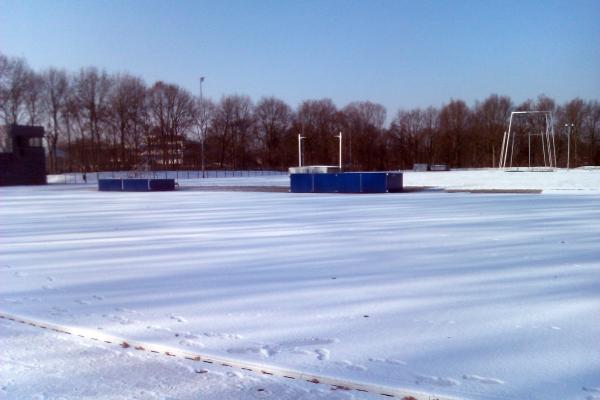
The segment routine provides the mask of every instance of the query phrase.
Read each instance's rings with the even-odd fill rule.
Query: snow
[[[0,399],[94,399],[121,400],[144,399],[180,400],[193,399],[236,400],[241,398],[302,399],[336,399],[340,400],[357,399],[374,400],[375,396],[332,390],[328,387],[239,371],[217,365],[205,366],[192,361],[168,358],[164,356],[117,347],[35,328],[8,321],[0,321],[0,336],[2,340],[2,362],[0,366],[0,374],[3,378],[0,388]]]
[[[590,191],[600,192],[600,171],[584,169],[561,169],[545,172],[534,172],[526,170],[516,171],[506,171],[494,169],[486,170],[461,170],[446,172],[404,172],[404,186],[427,186],[458,190],[542,190],[546,192],[563,191],[591,192]]]
[[[600,268],[600,171],[573,170],[541,173],[528,183],[526,174],[495,171],[469,171],[405,174],[405,185],[472,188],[490,187],[489,178],[501,173],[493,188],[540,188],[544,194],[484,194],[427,192],[375,195],[345,195],[199,191],[190,190],[155,193],[98,193],[93,184],[0,188],[0,280],[0,311],[102,331],[119,336],[221,356],[359,381],[467,399],[594,399],[600,380],[600,360],[593,350],[600,341],[600,303],[596,284]],[[152,380],[161,368],[181,368],[143,356],[117,361],[124,350],[95,349],[134,375]],[[15,352],[14,335],[35,336],[36,350],[46,357],[57,336],[7,326],[2,322],[2,357]],[[68,375],[99,376],[109,383],[118,372],[85,362],[79,369],[59,360],[43,364]],[[2,375],[24,390],[16,364],[3,368]],[[82,342],[68,342],[65,359],[76,359]],[[252,177],[243,182],[254,187],[258,180],[277,183],[288,177]],[[89,389],[110,398],[110,390],[99,386]],[[133,372],[132,364],[143,365],[143,373]],[[174,371],[171,384],[182,380]],[[21,363],[30,356],[16,354]]]

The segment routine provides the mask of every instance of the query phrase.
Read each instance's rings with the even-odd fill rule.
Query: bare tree
[[[143,135],[146,131],[147,120],[146,99],[147,90],[143,81],[139,78],[126,74],[113,77],[114,84],[110,93],[108,101],[109,105],[109,118],[113,133],[113,152],[118,154],[116,164],[119,169],[130,169],[138,164],[137,155],[141,153]]]
[[[321,100],[308,100],[303,102],[298,109],[296,122],[293,129],[297,132],[306,135],[304,156],[308,164],[335,164],[337,160],[337,143],[334,137],[343,127],[340,123],[340,120],[337,109],[331,99],[323,99]]]
[[[28,70],[25,75],[24,90],[24,104],[25,112],[27,116],[26,123],[30,125],[37,125],[41,123],[42,105],[42,95],[44,83],[42,77],[32,70]]]
[[[27,77],[30,71],[28,66],[24,59],[17,58],[15,59],[5,58],[1,61],[2,75],[2,85],[0,94],[1,98],[0,105],[3,119],[5,124],[18,124],[22,122],[22,116],[24,111],[27,83]]]
[[[196,143],[192,150],[195,156],[195,164],[202,169],[203,173],[205,168],[206,151],[205,146],[206,142],[206,138],[210,124],[214,117],[217,106],[210,99],[202,98],[203,99],[197,98],[195,102],[195,121],[194,138],[196,139]]]
[[[507,120],[512,108],[512,103],[509,97],[492,94],[482,102],[476,102],[473,113],[473,124],[474,144],[471,159],[470,166],[497,166],[503,134],[506,129]]]
[[[451,102],[441,108],[439,116],[439,126],[441,134],[441,142],[436,144],[444,149],[442,161],[455,167],[465,166],[463,156],[468,153],[467,149],[468,145],[471,112],[463,100],[451,100]]]
[[[586,134],[588,153],[586,163],[589,165],[600,165],[600,104],[597,100],[587,102],[587,110],[583,125],[581,130],[587,131],[587,136]]]
[[[50,171],[56,172],[57,164],[56,155],[58,142],[62,132],[61,116],[66,110],[66,103],[69,89],[66,71],[50,68],[41,75],[42,88],[40,92],[47,127],[46,136],[48,147]]]
[[[111,81],[108,75],[104,71],[100,72],[95,68],[82,69],[75,79],[75,96],[84,127],[82,134],[89,136],[91,148],[90,149],[89,166],[84,166],[84,169],[102,169],[103,165],[101,163],[105,161],[102,157],[103,152],[101,136],[103,132],[103,124],[107,115],[108,107],[108,97],[111,87]]]
[[[293,117],[293,113],[290,107],[282,100],[272,97],[260,99],[256,106],[255,112],[258,136],[261,146],[262,151],[261,164],[266,165],[272,168],[281,168],[289,165],[290,160],[286,160],[286,156],[285,140],[291,126]],[[284,164],[284,159],[289,163]]]
[[[347,162],[351,169],[356,166],[361,169],[371,169],[381,167],[382,165],[381,154],[382,156],[381,142],[383,137],[385,120],[387,113],[385,107],[380,104],[365,101],[351,103],[344,108],[341,115],[347,146]]]
[[[162,161],[165,168],[169,165],[179,165],[183,155],[183,138],[191,129],[195,125],[194,105],[192,97],[190,93],[176,85],[168,84],[161,82],[156,82],[149,91],[149,111],[150,121],[153,131],[157,133],[162,155]]]
[[[254,121],[254,107],[250,98],[246,96],[233,95],[223,97],[216,108],[212,119],[210,132],[211,134],[211,142],[213,142],[217,151],[216,157],[219,168],[245,168],[248,161],[248,157],[252,152],[254,144],[252,140],[252,132]]]

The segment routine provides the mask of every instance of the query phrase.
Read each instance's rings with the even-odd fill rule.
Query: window
[[[12,151],[12,141],[10,137],[5,131],[1,130],[0,131],[0,153],[11,153]]]
[[[29,147],[43,147],[42,140],[42,138],[40,137],[32,137],[34,138],[29,138],[29,139],[28,143]]]

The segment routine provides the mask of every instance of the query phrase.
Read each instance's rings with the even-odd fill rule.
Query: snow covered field
[[[497,171],[461,171],[446,173],[406,173],[404,185],[460,188],[543,189],[545,194],[481,194],[428,192],[380,195],[320,195],[277,193],[226,192],[100,193],[91,185],[0,188],[0,311],[101,331],[128,338],[318,374],[467,399],[600,399],[600,300],[597,283],[600,272],[600,172],[572,170],[549,173],[509,173]],[[65,380],[77,371],[87,380],[99,379],[107,385],[117,376],[131,374],[133,380],[166,376],[160,384],[176,386],[182,378],[176,371],[193,367],[145,355],[130,355],[125,349],[107,349],[2,321],[2,359],[15,360],[1,367],[4,398],[32,397],[41,372],[21,376],[25,364],[50,368]],[[222,396],[319,397],[358,397],[360,393],[306,387],[248,374],[231,378],[225,374],[215,379],[215,388],[240,385],[249,391],[231,392]],[[173,398],[191,398],[190,392],[212,393],[208,382],[193,379]],[[22,337],[31,337],[36,345],[28,354],[16,350]],[[78,398],[75,394],[49,388],[47,398]],[[101,384],[91,396],[114,398],[113,392]],[[66,346],[65,363],[57,362],[53,346]],[[288,182],[287,177],[261,178],[277,186]],[[96,354],[104,354],[102,367],[92,362]],[[489,176],[504,174],[492,186]],[[25,361],[36,352],[38,364]],[[257,177],[241,182],[256,186]],[[264,384],[269,391],[254,390]]]
[[[355,394],[318,385],[256,374],[213,365],[209,366],[188,361],[108,345],[58,333],[49,332],[12,322],[1,320],[0,325],[0,336],[2,340],[0,371],[1,382],[0,399],[99,399],[122,400],[142,399],[181,400],[218,400],[259,399],[266,398],[287,400],[302,399],[332,399],[345,400],[353,398],[372,400],[378,397]]]

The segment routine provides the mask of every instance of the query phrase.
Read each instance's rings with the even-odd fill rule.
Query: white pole
[[[204,145],[205,139],[204,130],[203,126],[205,121],[205,114],[204,110],[205,110],[203,99],[202,84],[205,78],[206,77],[200,77],[200,94],[201,116],[200,124],[201,136],[201,160],[202,178],[205,178],[205,158]]]
[[[505,144],[507,136],[507,132],[505,131],[503,135],[502,145],[501,147],[501,151],[499,159],[499,163],[498,168],[503,168],[503,163],[505,147]]]
[[[531,133],[528,133],[528,155],[529,165],[529,169],[531,169]]]
[[[574,124],[565,124],[565,127],[567,127],[568,142],[567,161],[567,171],[570,167],[570,138],[572,130],[572,126],[573,128]]]
[[[549,114],[545,114],[546,130],[546,137],[548,150],[549,166],[552,168],[556,167],[555,166],[555,161],[553,157],[552,146],[552,144],[550,132],[550,127]]]
[[[545,129],[546,143],[548,154],[548,163],[550,168],[554,167],[553,166],[552,158],[551,145],[549,128],[548,119],[548,114],[546,114],[545,117],[546,125]]]
[[[340,172],[342,169],[342,135],[343,135],[341,131],[340,130],[339,137],[339,164]]]
[[[554,119],[553,114],[550,114],[550,125],[552,140],[553,157],[554,161],[554,167],[558,169],[558,166],[556,154],[555,135],[554,124]]]
[[[340,130],[339,135],[334,136],[339,138],[339,169],[341,172],[342,168],[342,133]]]
[[[502,167],[505,168],[506,166],[506,162],[508,154],[508,152],[511,136],[512,119],[515,112],[511,112],[510,118],[509,121],[509,129],[508,127],[506,146],[502,163]]]
[[[301,141],[306,137],[301,136],[301,134],[298,134],[298,166],[301,167],[302,165],[302,154]]]
[[[546,148],[544,138],[544,133],[542,132],[540,132],[541,140],[542,144],[543,156],[544,163],[544,167],[547,167],[546,156]]]

